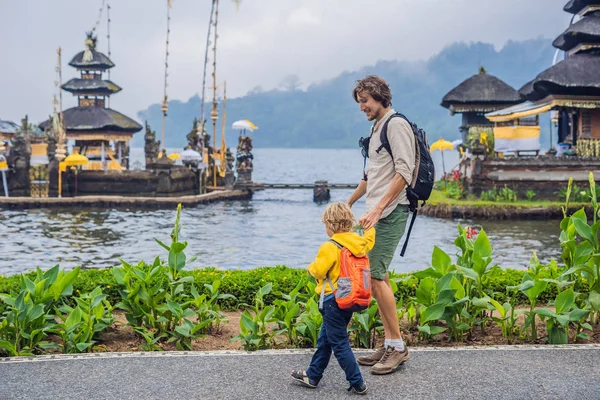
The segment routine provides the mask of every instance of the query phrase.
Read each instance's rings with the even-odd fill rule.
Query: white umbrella
[[[179,153],[182,161],[184,161],[193,162],[202,160],[202,155],[198,152],[192,149],[187,149]]]
[[[258,127],[255,125],[250,121],[246,119],[245,120],[241,120],[237,121],[232,124],[232,128],[236,130],[243,130],[241,131],[247,130],[251,131],[258,130]]]

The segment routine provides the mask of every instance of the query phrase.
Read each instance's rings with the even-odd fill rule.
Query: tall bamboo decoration
[[[109,60],[111,57],[110,36],[110,21],[111,23],[110,14],[110,4],[108,4],[108,0],[107,1],[107,40],[108,56]],[[111,69],[108,69],[108,79],[110,82],[111,76]],[[108,108],[110,108],[110,96],[108,96]]]
[[[216,61],[217,53],[218,25],[218,17],[219,13],[218,9],[219,5],[219,0],[214,0],[215,4],[214,32],[213,49],[213,74],[212,72],[213,80],[213,104],[211,112],[211,117],[213,124],[213,155],[214,157],[214,151],[216,148],[217,123],[218,115],[217,92],[216,69],[217,65]],[[216,166],[213,158],[213,186],[217,187],[216,186],[217,180],[217,175]]]
[[[59,162],[58,175],[58,198],[62,197],[62,172],[63,167],[62,164],[66,156],[66,144],[64,120],[63,116],[62,97],[62,73],[61,52],[61,48],[59,45],[57,52],[57,63],[56,70],[58,77],[56,84],[59,94],[59,115],[57,148],[55,156]]]
[[[167,0],[167,25],[166,42],[165,63],[164,86],[164,96],[162,104],[161,109],[163,113],[162,122],[162,141],[161,139],[162,155],[166,154],[165,153],[165,125],[168,108],[168,98],[167,94],[168,80],[168,61],[169,51],[168,49],[169,45],[170,23],[170,12],[172,0]]]
[[[227,101],[226,92],[226,80],[224,83],[223,95],[222,118],[221,144],[220,162],[219,169],[219,174],[221,177],[225,177],[227,164],[226,155],[225,129],[226,123],[226,99]]]
[[[206,43],[204,64],[202,86],[201,106],[199,122],[200,120],[200,128],[199,130],[201,136],[204,131],[205,118],[204,114],[205,98],[206,78],[206,74],[208,61],[208,53],[211,42],[210,40],[213,23],[214,12],[216,0],[212,0],[212,4],[209,18],[209,22],[208,26]]]

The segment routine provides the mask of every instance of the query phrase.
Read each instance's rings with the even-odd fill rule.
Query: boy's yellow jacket
[[[327,241],[321,245],[315,260],[308,267],[308,273],[315,278],[317,282],[316,293],[320,294],[322,289],[323,282],[325,279],[328,272],[329,278],[337,289],[337,281],[340,274],[340,250],[332,241]],[[335,234],[330,238],[335,241],[347,249],[356,256],[364,256],[373,248],[375,240],[375,229],[371,228],[361,236],[354,232],[347,232]],[[324,294],[329,294],[333,292],[328,283]]]

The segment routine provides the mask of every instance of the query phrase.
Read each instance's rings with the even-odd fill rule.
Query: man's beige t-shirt
[[[369,155],[367,173],[366,209],[367,213],[376,206],[388,190],[395,174],[399,173],[410,186],[412,182],[416,156],[416,143],[412,129],[407,121],[400,117],[391,118],[387,128],[388,139],[393,155],[393,159],[384,147],[377,154],[376,150],[381,146],[381,131],[385,122],[396,112],[392,109],[373,125],[369,148]],[[395,209],[398,204],[409,204],[406,194],[406,189],[403,189],[399,196],[384,209],[381,218],[387,217]]]

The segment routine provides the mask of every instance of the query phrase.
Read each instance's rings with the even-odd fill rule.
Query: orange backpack
[[[370,269],[369,259],[366,255],[362,257],[358,257],[353,254],[345,247],[333,240],[331,240],[340,250],[340,274],[337,282],[338,286],[336,291],[327,273],[326,279],[335,294],[335,298],[339,308],[357,312],[368,308],[371,302],[371,292]],[[326,282],[323,282],[322,292],[319,303],[319,308],[322,309],[323,305]]]

